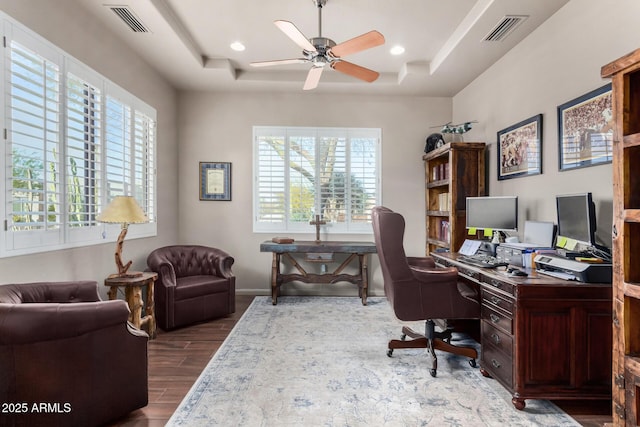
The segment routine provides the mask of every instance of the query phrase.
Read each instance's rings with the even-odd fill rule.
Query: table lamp
[[[102,212],[97,216],[96,221],[104,223],[119,223],[123,226],[118,237],[115,255],[115,261],[119,272],[111,277],[138,277],[142,275],[142,272],[127,272],[132,263],[132,260],[123,265],[121,253],[123,244],[128,228],[128,224],[139,223],[145,223],[149,221],[142,209],[132,196],[116,196]]]

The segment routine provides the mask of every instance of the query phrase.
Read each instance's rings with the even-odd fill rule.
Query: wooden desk
[[[431,253],[438,265],[457,267],[461,280],[478,285],[481,293],[481,372],[496,379],[513,395],[512,402],[517,409],[525,409],[525,399],[611,399],[612,291],[611,284],[589,284],[559,279],[528,270],[529,277],[510,277],[504,267],[485,269],[461,263],[456,253]]]
[[[154,284],[159,274],[152,272],[143,272],[141,277],[115,277],[111,276],[105,279],[104,285],[110,287],[108,294],[110,300],[117,299],[118,288],[124,288],[124,293],[125,299],[129,306],[130,312],[129,320],[136,328],[141,329],[145,324],[147,327],[147,332],[151,339],[155,338],[156,332],[156,324],[154,310]],[[142,288],[147,287],[147,298],[145,307],[142,295]],[[142,318],[142,311],[143,305],[145,308],[145,316]]]
[[[273,252],[271,276],[272,304],[276,306],[278,293],[282,284],[293,281],[300,281],[306,283],[332,283],[344,281],[358,285],[358,295],[362,300],[362,304],[366,305],[368,286],[368,254],[376,252],[375,244],[371,242],[352,242],[330,241],[323,242],[307,241],[297,241],[293,243],[283,244],[266,241],[260,245],[260,252]],[[329,254],[342,253],[349,255],[333,272],[322,274],[307,273],[292,255],[292,253],[315,254],[327,253]],[[281,262],[286,259],[301,274],[281,274]],[[342,271],[357,258],[358,262],[358,270],[356,274],[347,274]],[[326,264],[331,261],[318,261]]]

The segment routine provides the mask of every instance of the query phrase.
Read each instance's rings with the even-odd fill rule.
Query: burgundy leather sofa
[[[165,330],[169,330],[198,322],[226,316],[235,312],[235,277],[231,270],[234,260],[229,254],[220,249],[196,245],[174,245],[159,248],[150,253],[147,259],[147,264],[150,270],[158,273],[158,278],[155,284],[155,313],[158,326]]]
[[[148,402],[147,349],[148,335],[128,324],[129,308],[123,300],[101,301],[96,281],[75,281],[0,285],[0,403],[8,405],[0,416],[0,426],[98,426],[121,417],[138,408],[146,406]]]

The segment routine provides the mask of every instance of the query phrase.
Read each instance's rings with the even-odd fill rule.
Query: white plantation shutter
[[[329,221],[332,223],[345,223],[347,218],[348,210],[348,200],[350,195],[348,191],[348,179],[349,172],[348,168],[347,141],[346,137],[330,136],[323,136],[318,138],[317,184],[319,197],[315,212],[319,213],[325,221]]]
[[[133,184],[131,189],[131,193],[136,199],[146,214],[151,223],[156,223],[156,201],[155,197],[156,191],[155,177],[156,137],[156,121],[144,113],[136,110],[134,114],[134,129],[133,152],[132,158],[133,166]]]
[[[61,233],[62,199],[60,165],[60,58],[42,56],[20,42],[12,40],[8,46],[7,88],[7,140],[6,145],[8,162],[6,166],[7,186],[7,248],[22,248],[37,244],[42,246],[57,243]],[[34,45],[33,40],[25,38],[20,40]]]
[[[370,137],[357,131],[350,132],[350,140],[348,185],[351,190],[349,193],[350,198],[349,202],[350,208],[349,214],[351,223],[371,223],[371,210],[377,204],[381,202],[377,199],[370,196],[379,192],[378,173],[379,162],[376,155],[377,151],[377,141]]]
[[[129,195],[129,191],[132,181],[131,154],[132,141],[131,128],[132,115],[130,107],[117,99],[107,96],[105,122],[105,158],[106,162],[105,166],[107,203],[117,196]]]
[[[288,133],[288,168],[289,181],[285,189],[287,189],[289,194],[288,201],[288,222],[290,227],[300,226],[308,228],[308,223],[314,212],[317,189],[315,185],[316,175],[316,138],[304,131],[299,134],[290,130]]]
[[[256,177],[254,194],[256,215],[256,221],[268,228],[269,225],[274,224],[276,230],[286,219],[286,211],[285,172],[285,160],[282,155],[286,154],[284,133],[272,132],[266,132],[256,137],[256,161],[254,169]]]
[[[254,153],[254,231],[313,232],[308,223],[317,213],[329,222],[329,232],[346,233],[371,232],[371,208],[380,202],[379,165],[380,129],[254,127],[255,148]]]
[[[67,213],[67,223],[70,228],[77,228],[97,226],[96,218],[100,205],[100,187],[101,183],[103,147],[102,136],[102,103],[101,90],[87,81],[69,72],[67,78],[67,93],[66,114],[67,118],[66,135],[66,175]]]

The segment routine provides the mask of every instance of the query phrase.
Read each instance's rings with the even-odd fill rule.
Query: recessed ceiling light
[[[392,47],[390,51],[391,54],[394,55],[400,55],[404,53],[405,52],[405,48],[399,45],[395,45],[397,46]]]
[[[230,44],[231,50],[232,48],[235,52],[236,51],[240,52],[245,50],[245,47],[241,42],[237,41]]]

